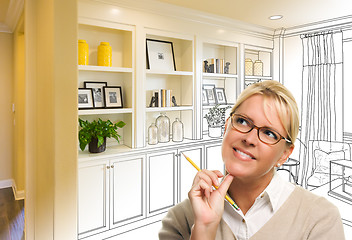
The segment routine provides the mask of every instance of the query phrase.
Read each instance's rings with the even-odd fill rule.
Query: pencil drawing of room
[[[330,0],[284,1],[265,0],[261,1],[161,0],[1,0],[0,5],[0,66],[2,94],[0,94],[0,132],[3,140],[0,146],[0,187],[24,202],[26,239],[140,239],[157,239],[160,222],[170,208],[186,198],[196,171],[181,154],[186,153],[200,168],[224,170],[221,155],[222,137],[209,137],[209,125],[205,116],[217,102],[229,112],[243,88],[257,81],[276,80],[284,84],[294,95],[300,112],[300,129],[293,153],[284,165],[277,169],[277,173],[288,180],[326,198],[339,208],[344,225],[347,239],[352,237],[352,29],[351,0],[336,0],[333,5]],[[106,152],[94,154],[79,149],[78,132],[78,117],[85,120],[110,119],[115,122],[122,120],[126,123],[120,132],[120,142],[108,142]],[[87,81],[120,89],[121,104],[117,108],[102,105],[78,110],[77,97],[80,88],[84,88]],[[171,121],[181,120],[185,131],[181,140],[150,144],[148,131],[159,115],[167,114]],[[170,49],[169,55],[157,53],[160,58],[171,59],[172,63],[162,70],[152,69],[148,56],[148,42],[163,43]],[[113,60],[111,66],[98,66],[97,50],[101,42],[110,42]],[[77,64],[78,40],[85,40],[89,45],[89,64]],[[172,100],[167,107],[156,106],[154,94],[161,89],[169,93]],[[254,63],[260,61],[262,75],[246,74],[246,63],[248,59]],[[214,72],[214,65],[204,72],[204,63],[210,64],[209,59],[222,63],[224,72]],[[9,228],[0,226],[0,239],[9,237]],[[268,19],[279,13],[280,20]],[[221,99],[215,94],[218,89]]]

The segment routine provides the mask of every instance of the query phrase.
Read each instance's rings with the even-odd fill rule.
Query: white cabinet
[[[167,151],[165,152],[155,153],[147,155],[147,196],[147,202],[148,216],[162,212],[175,205],[176,201],[177,188],[176,175],[176,164],[177,160],[176,156],[177,152],[175,151]]]
[[[197,173],[197,171],[186,159],[183,155],[182,153],[183,153],[188,157],[201,169],[203,169],[203,146],[198,146],[200,147],[193,147],[184,149],[180,149],[178,154],[179,158],[178,171],[179,187],[178,201],[180,202],[187,198],[188,198],[188,193],[190,190],[192,186],[194,178]]]
[[[144,218],[144,191],[143,178],[144,178],[143,169],[145,155],[137,156],[112,158],[103,160],[99,159],[92,161],[80,163],[78,173],[78,190],[78,206],[79,210],[78,215],[78,224],[79,238],[83,238],[95,234],[100,233],[118,226]]]
[[[143,203],[143,180],[144,172],[143,174],[144,155],[139,157],[130,157],[118,158],[110,161],[110,206],[110,222],[112,227],[118,225],[123,222],[124,224],[128,221],[137,220],[143,217],[143,212],[144,208]]]
[[[90,162],[90,163],[81,164],[79,168],[78,175],[78,232],[80,238],[104,231],[109,229],[109,178],[108,161],[99,161],[99,163]]]
[[[205,168],[209,170],[218,170],[225,174],[225,169],[222,158],[222,153],[221,151],[222,147],[221,143],[217,143],[219,144],[205,145],[205,164],[206,164]]]

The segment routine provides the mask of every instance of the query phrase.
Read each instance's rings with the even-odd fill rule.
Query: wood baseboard
[[[18,191],[16,187],[15,181],[12,179],[7,179],[5,180],[1,180],[0,183],[0,189],[4,188],[8,188],[10,187],[12,188],[15,199],[16,200],[20,200],[25,198],[25,192],[24,190]]]

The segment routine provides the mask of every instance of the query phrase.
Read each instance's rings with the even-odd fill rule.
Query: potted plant
[[[79,138],[80,148],[83,152],[87,145],[89,145],[89,152],[93,153],[97,153],[104,152],[106,148],[106,138],[115,138],[118,142],[121,136],[117,133],[117,129],[122,127],[126,125],[122,120],[114,124],[109,120],[104,121],[99,118],[97,122],[95,119],[92,123],[87,120],[83,120],[79,118],[79,124],[81,128],[79,131]]]
[[[207,114],[205,114],[204,118],[207,120],[208,124],[208,133],[209,137],[221,137],[222,135],[222,127],[224,126],[225,122],[225,112],[230,106],[223,107],[219,108],[219,105],[215,105],[215,106],[211,108]]]

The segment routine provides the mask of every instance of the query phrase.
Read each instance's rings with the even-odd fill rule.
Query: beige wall
[[[12,159],[13,137],[13,118],[12,107],[13,95],[12,97],[13,89],[13,34],[5,33],[0,33],[0,86],[1,90],[0,97],[0,135],[1,139],[0,150],[1,155],[0,160],[0,182],[4,180],[8,180],[12,179]]]
[[[26,119],[25,123],[26,189],[25,195],[26,201],[26,239],[46,240],[55,239],[77,239],[77,163],[78,143],[77,136],[78,132],[77,87],[77,29],[77,2],[70,0],[26,0],[25,5],[25,38],[26,54],[25,58],[26,66]]]
[[[22,16],[17,27],[14,34],[14,77],[14,88],[13,97],[16,108],[14,116],[15,122],[14,130],[13,153],[13,169],[12,167],[13,178],[16,188],[17,193],[20,191],[24,191],[25,187],[25,130],[25,39],[23,29],[23,18]]]

